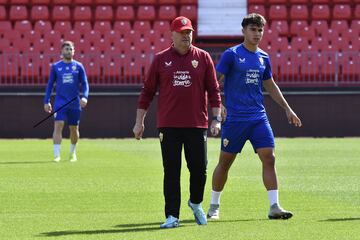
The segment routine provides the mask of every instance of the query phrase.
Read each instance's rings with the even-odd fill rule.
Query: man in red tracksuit
[[[194,30],[190,20],[182,16],[174,19],[171,24],[171,28],[173,44],[169,48],[157,53],[152,63],[138,101],[136,121],[133,131],[136,139],[141,139],[144,129],[144,119],[148,108],[157,90],[159,91],[157,111],[157,125],[161,147],[164,172],[164,184],[165,212],[166,220],[164,224],[160,225],[161,228],[171,228],[179,226],[179,212],[181,199],[180,191],[181,152],[184,145],[185,156],[190,175],[190,197],[188,204],[193,211],[196,222],[200,225],[207,225],[206,216],[201,206],[206,179],[207,157],[208,99],[209,99],[213,116],[210,128],[212,135],[217,135],[220,130],[222,121],[220,111],[221,98],[214,65],[209,53],[192,45],[192,35]]]

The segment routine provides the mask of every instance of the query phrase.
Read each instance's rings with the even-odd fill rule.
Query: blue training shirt
[[[89,87],[85,70],[82,64],[77,61],[73,60],[69,63],[64,63],[63,61],[59,61],[53,64],[51,68],[49,79],[47,86],[44,100],[44,104],[50,103],[50,98],[54,83],[56,88],[56,94],[54,108],[54,112],[60,107],[72,100],[75,96],[78,98],[65,107],[71,109],[81,109],[80,104],[80,84],[82,89],[82,97],[88,98],[89,91]]]
[[[254,52],[247,50],[242,42],[242,44],[226,49],[216,67],[217,71],[225,75],[224,90],[226,109],[227,107],[227,121],[249,121],[262,119],[266,118],[266,114],[263,102],[262,81],[267,80],[272,78],[272,73],[269,55],[259,48]]]

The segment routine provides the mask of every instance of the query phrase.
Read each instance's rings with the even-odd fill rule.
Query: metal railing
[[[280,53],[270,53],[273,75],[278,84],[284,86],[360,86],[360,52],[355,52],[282,52]],[[139,85],[142,84],[154,55],[153,53],[136,53],[129,54],[123,53],[121,54],[84,54],[76,55],[75,59],[83,63],[91,85],[107,86]],[[60,60],[59,55],[49,54],[0,54],[0,86],[41,86],[46,84],[49,76],[50,68],[52,63]],[[220,59],[222,52],[210,52],[213,58],[215,63]]]

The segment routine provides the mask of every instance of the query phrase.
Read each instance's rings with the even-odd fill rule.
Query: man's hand
[[[52,112],[52,108],[51,103],[47,103],[49,104],[44,104],[44,111],[48,113],[51,113]]]
[[[216,120],[213,120],[211,123],[210,131],[212,135],[213,136],[217,136],[219,133],[221,129],[221,123]]]
[[[299,127],[303,126],[302,125],[302,123],[300,119],[293,110],[289,108],[289,109],[286,110],[286,113],[289,124],[294,124],[294,126]]]
[[[145,126],[144,128],[144,124],[140,124],[136,123],[135,124],[133,128],[134,137],[138,140],[140,140],[142,137],[144,130]]]
[[[84,97],[83,96],[80,100],[80,104],[81,108],[85,108],[87,104],[87,99]]]
[[[225,106],[221,105],[221,114],[222,120],[223,122],[226,120],[227,112],[227,108],[226,110]]]

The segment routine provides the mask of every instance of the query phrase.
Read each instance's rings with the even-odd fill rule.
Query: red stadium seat
[[[52,26],[50,22],[48,21],[44,21],[40,20],[40,21],[35,22],[34,27],[34,31],[39,33],[40,34],[44,37],[44,35],[48,34],[52,29]]]
[[[268,0],[268,3],[271,5],[282,4],[286,4],[287,2],[287,0]]]
[[[287,49],[289,45],[287,40],[288,39],[284,37],[280,37],[278,38],[272,39],[269,46],[267,48],[270,53],[279,52],[280,52]]]
[[[25,20],[28,19],[28,13],[26,7],[27,6],[22,6],[16,5],[18,6],[11,6],[10,9],[9,17],[11,21]]]
[[[248,13],[256,13],[260,14],[265,17],[266,17],[266,15],[265,6],[263,5],[248,5]]]
[[[327,4],[330,2],[327,0],[311,0],[311,3],[314,4],[320,4],[325,3],[323,4]]]
[[[96,21],[94,24],[94,30],[100,33],[102,36],[107,32],[111,31],[112,29],[110,21]]]
[[[97,45],[95,44],[100,41],[101,37],[101,34],[97,31],[93,30],[84,34],[84,40],[89,43],[91,44],[91,46]]]
[[[307,38],[299,37],[294,37],[293,39],[292,37],[291,45],[292,49],[298,52],[302,52],[306,49],[308,49],[309,43]]]
[[[57,51],[60,52],[60,45],[62,40],[61,35],[62,34],[54,30],[52,30],[47,34],[46,39],[46,40],[53,44],[55,46]]]
[[[350,5],[338,4],[333,7],[332,19],[339,20],[350,20],[351,18],[351,10]]]
[[[21,21],[16,21],[14,26],[14,30],[16,30],[20,32],[21,33],[23,33],[28,32],[32,30],[32,26],[30,22],[31,21],[25,20]]]
[[[360,4],[358,4],[355,6],[354,13],[354,18],[356,19],[360,19]]]
[[[136,0],[116,0],[116,5],[120,5],[122,4],[125,5],[123,4],[130,5],[137,3],[136,2]]]
[[[308,25],[307,21],[301,20],[299,21],[291,21],[290,28],[290,34],[293,35],[298,35],[299,31],[300,31],[306,27],[308,27]]]
[[[129,21],[116,21],[114,24],[114,25],[113,29],[117,31],[121,34],[126,34],[130,32],[131,30],[132,29]]]
[[[135,15],[134,10],[132,6],[118,6],[116,12],[116,20],[128,20],[130,21],[134,19],[135,17]]]
[[[76,21],[91,21],[92,19],[92,14],[90,6],[76,6],[73,11],[73,19]]]
[[[9,21],[0,21],[0,33],[4,33],[8,32],[12,30],[11,22]],[[3,38],[1,35],[0,38]]]
[[[157,0],[139,0],[136,2],[140,5],[155,5],[157,2]]]
[[[328,24],[326,21],[322,20],[317,20],[319,21],[312,21],[310,27],[311,28],[315,31],[316,35],[316,36],[320,36],[325,35],[328,30],[329,29]]]
[[[177,0],[158,0],[158,4],[163,5],[176,5],[177,4]]]
[[[179,0],[179,4],[184,5],[190,5],[188,4],[192,5],[196,5],[198,2],[198,0]]]
[[[268,18],[271,20],[287,20],[287,9],[285,5],[271,5],[269,11]]]
[[[50,4],[50,0],[31,0],[32,5],[49,5]]]
[[[94,4],[97,5],[112,5],[113,4],[113,0],[94,0]]]
[[[172,42],[170,38],[158,38],[156,42],[154,42],[154,47],[156,52],[163,50],[169,47],[170,47]]]
[[[330,18],[330,9],[328,5],[313,5],[312,12],[311,11],[311,16],[313,20],[329,20]]]
[[[265,5],[266,1],[267,0],[249,0],[247,1],[248,5],[254,4]]]
[[[177,12],[175,7],[173,6],[168,6],[162,5],[164,6],[160,6],[158,13],[158,19],[161,20],[170,20],[170,21],[177,17]]]
[[[73,0],[52,0],[53,4],[56,5],[70,5],[72,1]]]
[[[332,3],[337,4],[338,3],[342,3],[349,4],[353,1],[351,0],[332,0]]]
[[[360,33],[360,20],[352,20],[351,23],[351,29],[355,32],[356,32]]]
[[[58,32],[63,35],[64,34],[67,32],[71,31],[72,27],[71,28],[71,23],[68,21],[58,21],[54,23],[54,28],[53,30],[57,32]]]
[[[78,31],[79,32],[83,35],[87,32],[91,31],[92,29],[91,22],[87,21],[78,21],[80,22],[75,22],[74,25],[74,30]]]
[[[327,39],[323,37],[319,38],[314,38],[311,43],[312,48],[315,50],[323,52],[324,51],[328,51],[330,50],[329,46],[330,41]]]
[[[9,40],[4,38],[0,38],[0,54],[6,53],[9,49],[10,48],[10,44]],[[0,67],[1,69],[1,65],[0,63]]]
[[[31,18],[33,21],[42,20],[48,20],[49,18],[49,11],[47,6],[45,5],[35,5],[37,6],[33,6],[31,10]]]
[[[278,33],[279,36],[287,36],[289,32],[289,28],[287,22],[288,21],[272,21],[271,26],[271,30]]]
[[[141,33],[145,33],[150,31],[151,30],[151,26],[149,21],[135,21],[133,26],[133,30],[137,31]]]
[[[309,16],[309,14],[308,9],[306,5],[292,5],[290,9],[290,19],[293,20],[308,20]]]
[[[347,22],[348,21],[342,20],[333,20],[330,25],[330,28],[335,31],[336,31],[340,34],[343,35],[344,33],[349,31],[349,26]]]
[[[12,40],[14,47],[18,49],[20,53],[27,53],[29,51],[30,47],[31,46],[29,41],[25,39],[19,38]]]
[[[154,20],[156,17],[155,10],[154,6],[139,6],[137,12],[137,19],[140,20]]]
[[[153,27],[154,32],[154,36],[157,36],[159,38],[163,38],[170,39],[171,37],[170,27],[170,23],[167,21],[163,21],[159,20],[161,21],[155,21]],[[154,40],[153,42],[155,42]]]
[[[7,18],[7,16],[5,6],[0,5],[0,22],[2,20],[6,20]]]
[[[51,47],[51,43],[46,39],[40,38],[36,40],[33,43],[33,52],[40,53],[38,54],[43,54],[47,53],[47,52]]]
[[[134,41],[134,43],[135,51],[138,52],[144,53],[149,52],[152,50],[151,47],[151,45],[149,41],[145,38],[139,38]]]
[[[81,42],[81,33],[74,30],[70,30],[70,31],[64,33],[64,40],[68,40],[74,42],[75,46],[78,46]]]
[[[335,38],[337,39],[330,39],[330,46],[332,51],[349,51],[354,50],[351,48],[353,48],[349,39],[340,37]]]
[[[27,0],[10,0],[9,2],[12,6],[13,4],[16,5],[23,5],[24,4],[25,5],[29,3],[29,1]]]
[[[76,5],[90,5],[94,2],[91,0],[73,0],[73,3]]]
[[[107,20],[112,20],[113,18],[113,11],[111,6],[97,6],[95,12],[95,18],[97,21],[102,20],[106,21]]]
[[[310,1],[306,0],[289,0],[290,5],[295,4],[306,4]]]
[[[71,20],[70,8],[67,6],[54,6],[54,7],[52,11],[52,20],[55,21],[67,21]]]
[[[188,18],[193,21],[196,21],[197,19],[197,9],[196,5],[184,5],[180,7],[180,11],[179,15],[182,16],[184,16]]]

